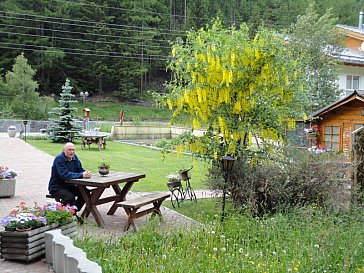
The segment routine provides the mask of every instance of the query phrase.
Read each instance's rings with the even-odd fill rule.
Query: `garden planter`
[[[0,231],[0,258],[7,260],[17,260],[30,261],[41,256],[45,255],[45,232],[54,229],[61,228],[63,236],[64,234],[69,236],[77,234],[77,225],[75,221],[68,224],[61,226],[58,224],[53,224],[41,227],[33,230],[21,232],[15,231]]]
[[[0,197],[13,197],[15,194],[16,179],[14,178],[10,179],[0,179]]]
[[[307,139],[316,139],[317,138],[317,134],[313,133],[306,133],[307,137]]]
[[[16,126],[9,126],[7,130],[9,138],[10,137],[15,137],[16,135]]]

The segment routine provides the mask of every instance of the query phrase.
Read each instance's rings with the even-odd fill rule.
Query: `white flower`
[[[317,244],[314,245],[315,248],[318,248],[321,247]]]
[[[226,248],[224,247],[222,247],[221,250],[222,252],[226,252]]]
[[[217,250],[216,246],[214,249],[213,247],[213,251],[216,252]]]
[[[242,249],[244,248],[240,248],[239,251],[239,253],[243,253],[244,250]]]

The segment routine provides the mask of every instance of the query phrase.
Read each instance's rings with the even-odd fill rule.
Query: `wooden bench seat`
[[[135,198],[121,202],[116,205],[119,207],[123,207],[128,217],[126,224],[123,231],[127,231],[131,225],[136,232],[137,230],[134,220],[150,213],[154,216],[155,215],[161,216],[160,206],[164,200],[170,197],[170,194],[162,193],[152,193],[147,195]],[[137,211],[144,206],[148,205],[153,204],[153,208],[148,208],[138,212]]]

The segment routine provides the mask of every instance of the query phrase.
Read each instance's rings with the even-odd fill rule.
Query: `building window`
[[[354,124],[354,131],[355,131],[360,128],[364,126],[363,124]]]
[[[324,129],[324,144],[327,149],[337,150],[339,149],[340,135],[340,126],[325,126]]]
[[[359,89],[359,76],[351,75],[347,75],[346,78],[346,89],[353,89],[351,90],[356,89],[354,90],[358,89]]]

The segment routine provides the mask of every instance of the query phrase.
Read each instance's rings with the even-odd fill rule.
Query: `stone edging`
[[[86,254],[82,249],[78,248],[73,245],[73,240],[66,236],[62,234],[60,229],[45,232],[45,239],[46,261],[53,266],[54,273],[61,273],[59,272],[70,273],[102,273],[102,268],[96,263],[87,259]]]

